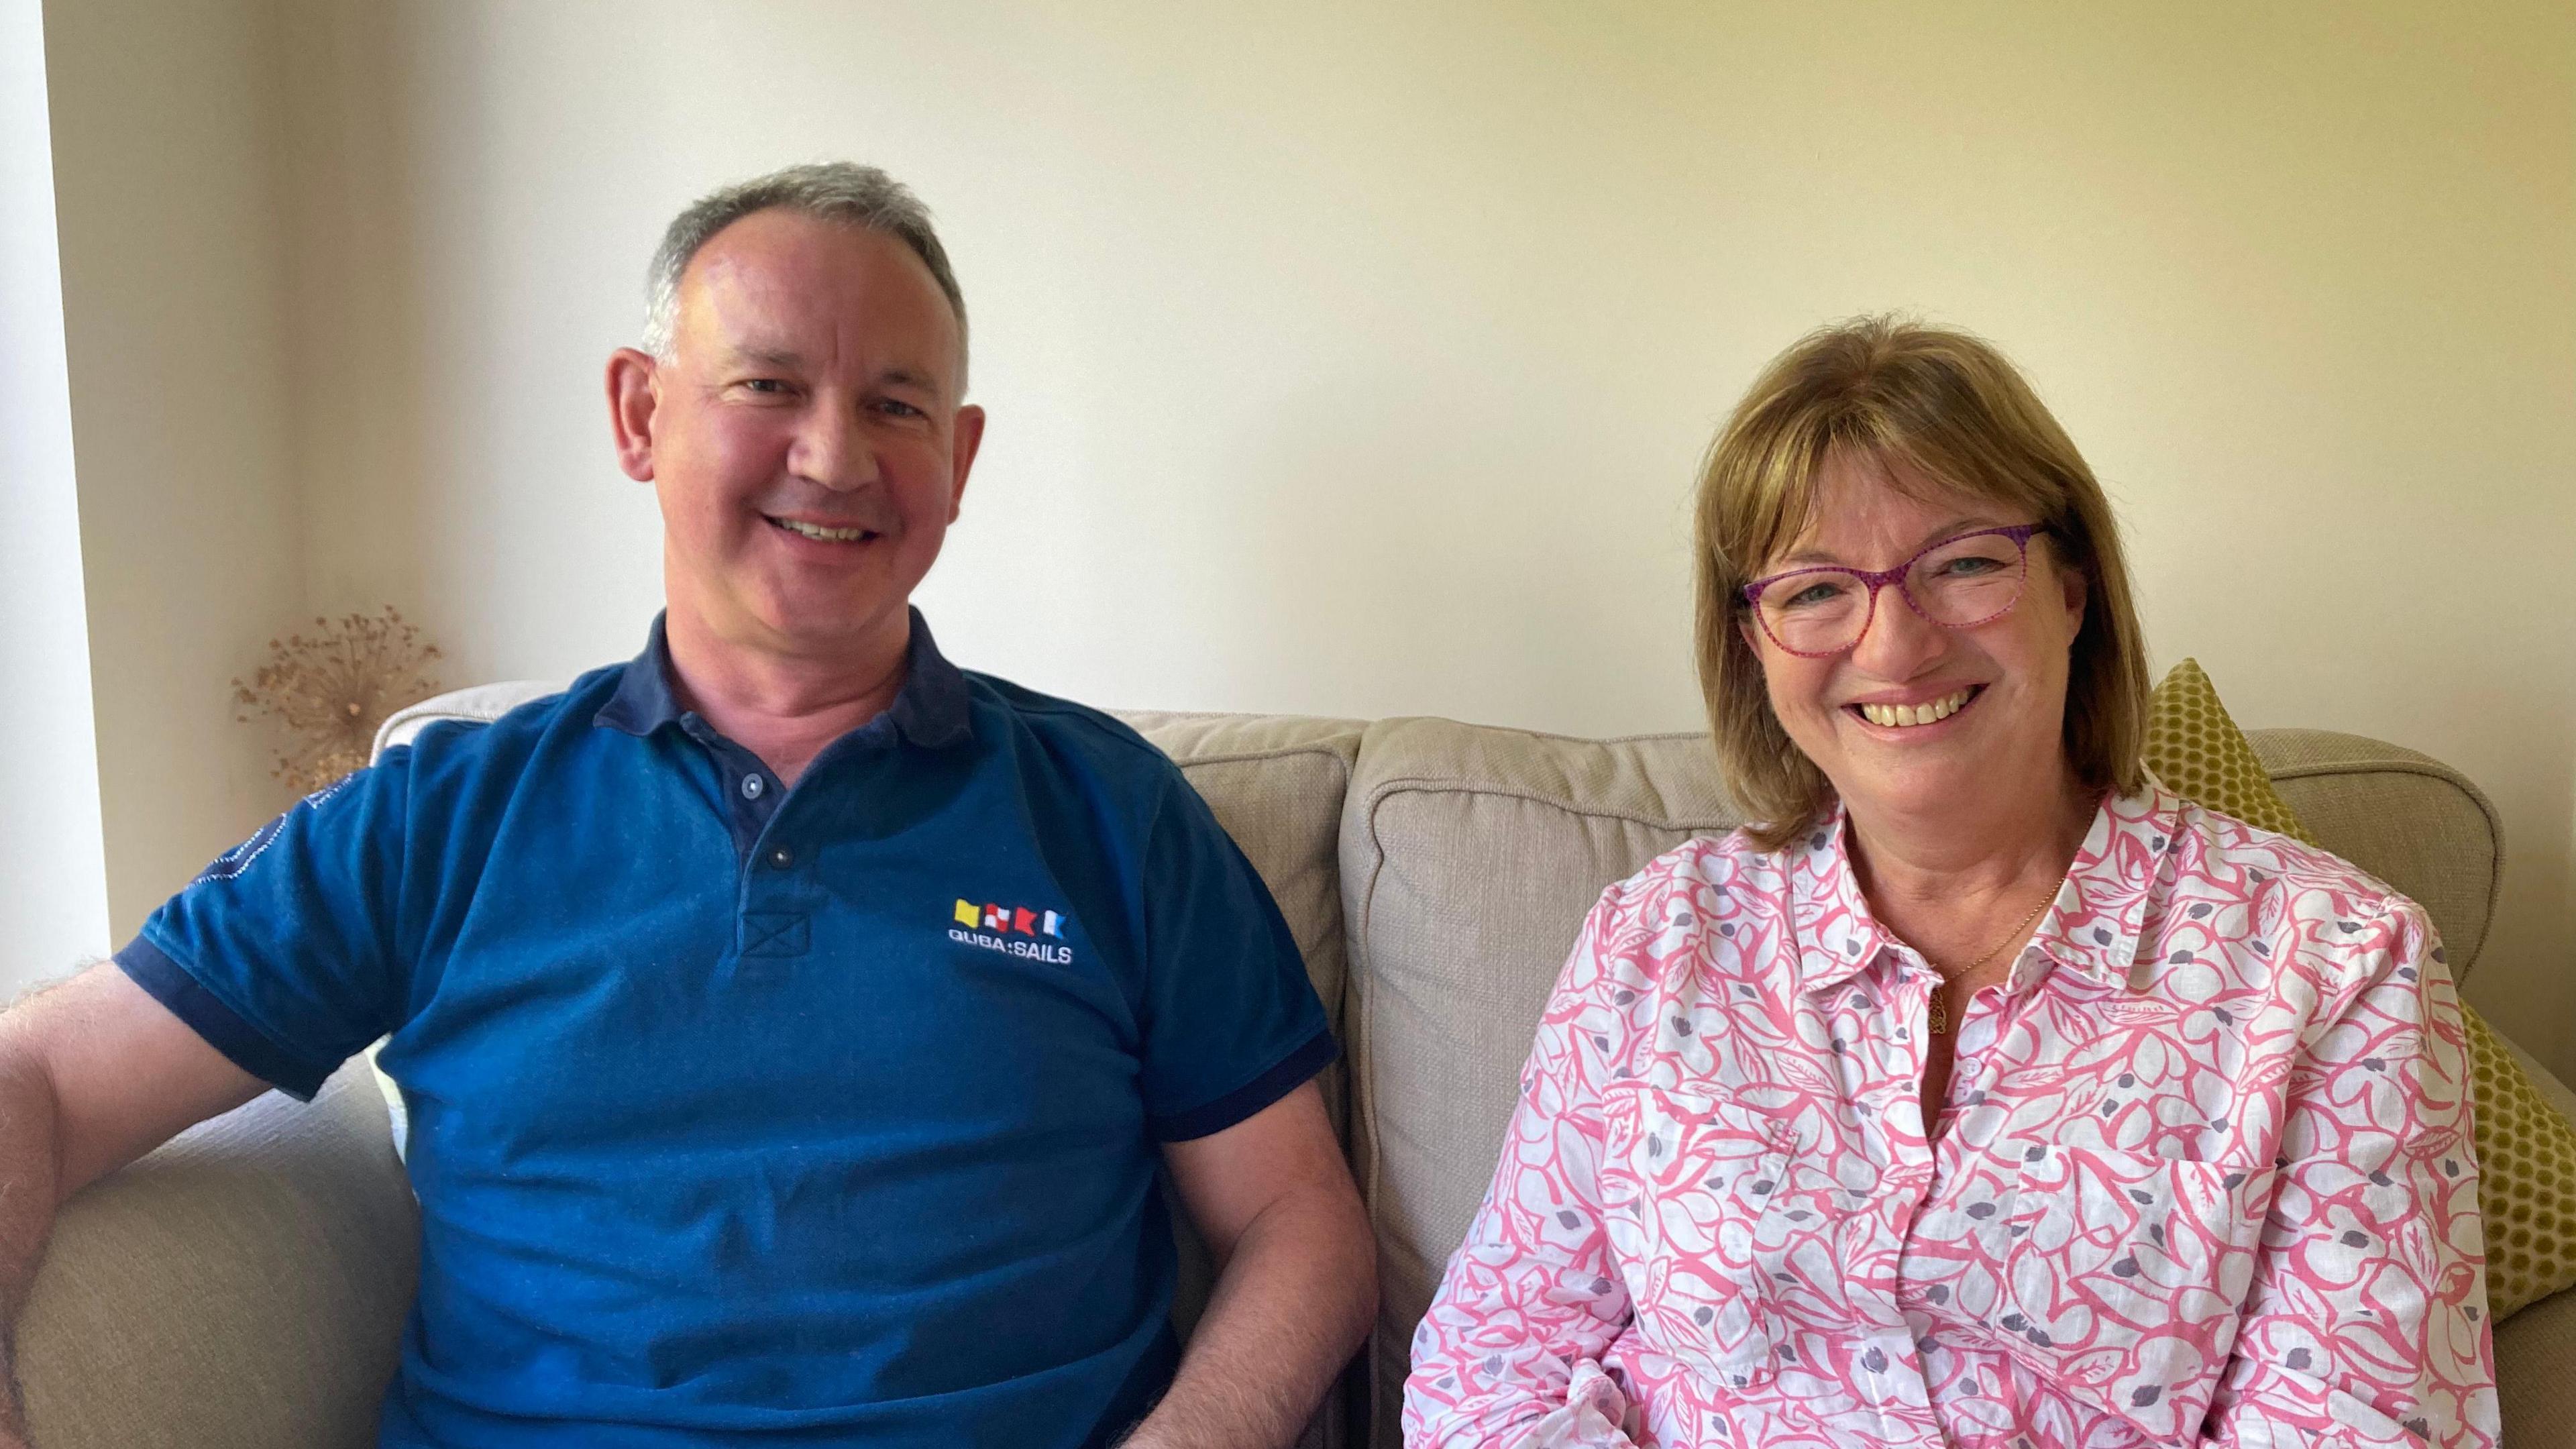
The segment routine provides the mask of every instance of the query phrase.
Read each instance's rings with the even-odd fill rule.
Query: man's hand
[[[1167,1396],[1125,1443],[1125,1449],[1255,1449],[1289,1446],[1365,1336],[1377,1304],[1375,1247],[1364,1209],[1328,1122],[1318,1087],[1311,1081],[1248,1120],[1208,1137],[1166,1145],[1165,1156],[1181,1198],[1216,1259],[1217,1282]]]

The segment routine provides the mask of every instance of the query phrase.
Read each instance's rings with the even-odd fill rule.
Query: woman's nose
[[[1946,632],[1924,617],[1909,604],[1897,586],[1882,587],[1863,633],[1851,652],[1854,663],[1875,677],[1892,680],[1908,679],[1920,671],[1922,664],[1947,650]]]

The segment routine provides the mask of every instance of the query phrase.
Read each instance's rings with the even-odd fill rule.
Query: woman
[[[1767,370],[1711,447],[1698,506],[1700,668],[1724,773],[1757,826],[1674,850],[1602,896],[1546,1009],[1494,1184],[1415,1339],[1406,1439],[1409,1446],[1908,1446],[2485,1446],[2497,1435],[2457,996],[2423,911],[2342,861],[2180,801],[2141,777],[2145,660],[2111,513],[2084,461],[2014,369],[1984,343],[1952,331],[1869,319],[1810,336]]]

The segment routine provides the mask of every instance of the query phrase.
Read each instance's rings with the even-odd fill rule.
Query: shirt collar
[[[2159,788],[2104,800],[2050,908],[2043,913],[2030,945],[2007,977],[2007,994],[2020,993],[2052,967],[2062,966],[2105,985],[2129,985],[2139,941],[2167,862],[2175,849],[2180,801]],[[1905,945],[1875,920],[1847,854],[1848,818],[1838,804],[1824,822],[1787,849],[1801,989],[1819,992],[1846,981],[1889,949]]]
[[[946,748],[972,737],[970,688],[964,674],[940,653],[920,610],[910,608],[906,676],[894,701],[880,718],[902,738],[922,748]],[[593,723],[642,737],[684,716],[674,691],[664,615],[656,614],[645,650],[626,666],[614,695],[593,715]]]

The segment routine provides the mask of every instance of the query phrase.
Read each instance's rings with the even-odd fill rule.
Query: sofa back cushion
[[[1174,760],[1263,878],[1291,929],[1333,1029],[1346,1042],[1348,973],[1337,844],[1340,816],[1363,731],[1360,722],[1297,717],[1125,712],[1121,717]],[[1174,1203],[1180,1275],[1172,1316],[1185,1335],[1194,1325],[1213,1282],[1213,1260]],[[1318,1080],[1335,1130],[1348,1146],[1346,1057],[1329,1065]],[[1341,1413],[1337,1397],[1323,1418],[1338,1430]]]
[[[2318,730],[2271,729],[2246,732],[2277,792],[2324,847],[2368,871],[2423,906],[2442,937],[2454,979],[2465,981],[2486,943],[2501,880],[2502,824],[2493,806],[2465,775],[2428,755],[2365,737]]]
[[[1343,819],[1345,915],[1350,924],[1355,1007],[1351,1033],[1354,1159],[1381,1246],[1381,1316],[1371,1358],[1372,1444],[1392,1445],[1411,1333],[1488,1183],[1539,1013],[1583,919],[1603,889],[1694,834],[1722,834],[1741,822],[1718,786],[1713,749],[1700,734],[1591,741],[1416,718],[1371,724]]]
[[[1352,1146],[1381,1246],[1383,1302],[1372,1354],[1373,1444],[1392,1446],[1411,1334],[1488,1184],[1540,1011],[1582,922],[1601,890],[1693,834],[1722,834],[1741,822],[1719,786],[1713,750],[1698,733],[1587,741],[1420,718],[1376,722],[1367,731],[1343,821],[1343,872],[1352,972]],[[2492,809],[2462,777],[2433,761],[2371,740],[2273,730],[2252,737],[2284,795],[2324,842],[2425,904],[2464,973],[2485,935],[2496,871]]]

